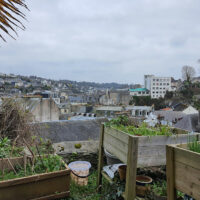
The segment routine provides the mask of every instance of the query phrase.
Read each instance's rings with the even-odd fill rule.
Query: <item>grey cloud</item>
[[[10,38],[7,43],[1,45],[0,52],[0,60],[1,64],[0,71],[27,74],[34,74],[57,79],[65,79],[105,82],[124,82],[132,83],[143,82],[143,74],[152,73],[159,75],[164,75],[173,76],[177,78],[181,76],[181,67],[186,64],[196,65],[196,61],[199,57],[198,52],[200,52],[200,27],[199,23],[200,13],[200,1],[196,0],[169,0],[165,1],[155,0],[100,0],[41,0],[27,1],[31,12],[26,12],[28,21],[25,23],[28,29],[24,32],[20,31],[18,40],[13,42]]]

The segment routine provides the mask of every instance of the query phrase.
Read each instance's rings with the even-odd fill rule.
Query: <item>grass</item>
[[[158,182],[154,182],[152,186],[151,187],[152,192],[158,196],[161,197],[166,197],[167,195],[167,184],[165,180]],[[181,198],[183,198],[184,194],[182,192],[178,191],[177,192],[177,196]]]
[[[96,180],[97,182],[97,171],[93,171],[89,177],[88,180],[88,185],[86,186],[80,186],[71,181],[70,190],[70,196],[69,198],[61,199],[59,200],[122,200],[121,193],[120,194],[121,188],[119,187],[119,183],[113,184],[115,185],[110,185],[108,181],[103,178],[103,185],[102,192],[100,195],[97,191]]]
[[[192,142],[190,141],[190,137],[187,145],[189,150],[190,150],[194,152],[200,153],[200,143],[195,137],[195,140],[194,138]]]

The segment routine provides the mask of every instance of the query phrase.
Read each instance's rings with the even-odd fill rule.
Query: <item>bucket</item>
[[[146,192],[150,191],[150,185],[148,185],[152,183],[152,178],[148,177],[149,176],[138,175],[136,178],[136,194],[141,197],[143,197],[148,193]]]
[[[71,162],[68,166],[71,170],[71,177],[74,182],[81,186],[84,186],[88,184],[89,169],[91,168],[91,164],[89,162],[85,161],[74,161],[76,162]]]
[[[122,181],[126,179],[126,170],[127,166],[125,165],[120,165],[118,168],[119,175],[120,177],[121,182]]]
[[[110,153],[105,149],[104,150],[106,157],[107,165],[112,165],[122,163],[118,158]]]

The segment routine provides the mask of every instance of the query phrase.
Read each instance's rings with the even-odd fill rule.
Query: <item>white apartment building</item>
[[[150,88],[151,98],[158,98],[162,97],[162,99],[165,95],[167,90],[168,91],[172,91],[171,82],[172,82],[171,79],[173,78],[169,77],[157,77],[153,75],[145,75],[144,78],[144,82],[145,86],[147,89]]]

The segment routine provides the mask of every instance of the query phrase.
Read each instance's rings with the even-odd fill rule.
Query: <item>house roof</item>
[[[174,111],[155,111],[154,114],[158,116],[164,117],[164,121],[165,120],[169,122],[172,122],[176,120],[176,119],[179,120],[183,118],[186,114],[182,113],[184,112]]]
[[[103,118],[105,119],[87,120],[75,120],[77,121],[70,120],[56,121],[39,123],[35,123],[33,124],[34,128],[34,130],[37,130],[37,133],[40,137],[49,139],[54,143],[56,143],[66,141],[80,141],[93,140],[97,140],[99,139],[101,123],[107,121],[107,119]]]
[[[192,132],[192,131],[196,132],[199,130],[195,127],[198,125],[198,114],[193,114],[189,115],[186,115],[179,121],[174,125],[174,127],[179,128],[190,131]]]
[[[128,91],[133,92],[147,92],[149,90],[145,88],[137,88],[135,89],[131,89]]]

